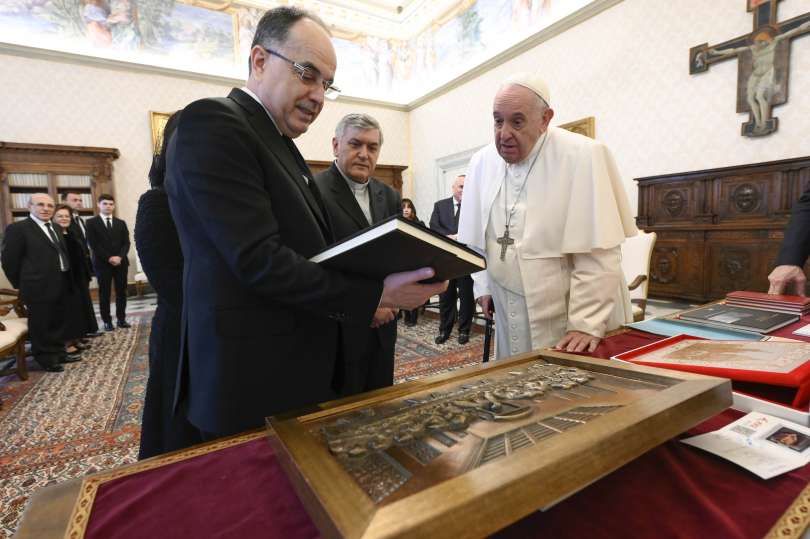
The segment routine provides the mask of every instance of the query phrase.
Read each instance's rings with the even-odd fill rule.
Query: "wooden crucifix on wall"
[[[742,135],[752,137],[765,136],[778,129],[778,118],[772,116],[772,107],[787,103],[790,44],[792,39],[810,31],[810,12],[782,22],[777,21],[777,8],[780,0],[747,0],[747,12],[754,12],[753,32],[710,47],[707,43],[690,48],[690,74],[708,71],[710,64],[738,57],[737,112],[749,112],[749,121],[742,124]]]

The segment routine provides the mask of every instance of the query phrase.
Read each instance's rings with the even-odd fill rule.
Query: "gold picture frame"
[[[730,381],[678,371],[641,367],[544,350],[402,384],[320,405],[320,411],[293,412],[268,419],[269,439],[299,498],[324,537],[364,538],[423,537],[447,539],[490,534],[529,514],[552,505],[656,446],[727,408],[731,403]],[[553,392],[569,389],[551,389],[548,394],[521,397],[524,401],[501,401],[498,408],[477,409],[474,419],[441,419],[452,406],[481,405],[462,399],[481,393],[487,403],[496,402],[505,385],[523,383],[544,368],[559,373],[573,370],[580,384],[561,400]],[[400,435],[418,424],[426,431],[397,441],[373,427],[379,423]],[[565,420],[564,413],[575,414],[542,434],[532,430],[538,418],[547,423]],[[521,445],[511,437],[518,431],[535,433]],[[504,454],[493,457],[493,447]],[[571,389],[570,382],[557,387]]]
[[[558,127],[595,139],[595,119],[592,115],[585,118],[559,125]]]
[[[150,119],[151,134],[153,153],[159,153],[162,146],[162,140],[163,132],[167,123],[173,112],[161,112],[149,111]]]

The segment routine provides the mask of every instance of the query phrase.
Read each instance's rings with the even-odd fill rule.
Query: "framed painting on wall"
[[[595,138],[595,118],[591,116],[564,124],[559,125],[558,127],[592,138]]]
[[[162,145],[162,138],[165,127],[168,120],[173,113],[171,112],[166,113],[164,112],[160,112],[150,111],[150,120],[151,134],[153,153],[158,153]]]

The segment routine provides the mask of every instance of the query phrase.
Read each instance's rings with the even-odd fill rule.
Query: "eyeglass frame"
[[[259,45],[262,49],[270,55],[276,56],[290,64],[301,80],[306,84],[311,84],[311,82],[304,79],[306,73],[321,78],[321,84],[323,87],[325,97],[332,99],[336,98],[340,94],[341,90],[337,87],[333,85],[333,80],[324,79],[322,75],[315,69],[302,65],[295,61],[288,58],[275,50]],[[314,82],[317,83],[317,77]]]

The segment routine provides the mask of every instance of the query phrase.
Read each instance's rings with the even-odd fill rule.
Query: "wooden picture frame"
[[[559,125],[558,127],[595,139],[595,117],[590,116],[585,118]]]
[[[370,538],[387,537],[459,538],[488,535],[537,510],[547,508],[667,440],[727,408],[732,402],[729,380],[673,371],[632,365],[543,350],[403,384],[322,405],[319,411],[305,415],[291,414],[268,418],[269,440],[304,506],[324,537]],[[432,461],[409,460],[406,444],[361,448],[372,464],[359,473],[351,472],[354,447],[332,434],[337,431],[353,433],[395,423],[405,418],[436,413],[437,408],[467,401],[456,400],[488,387],[502,396],[504,384],[525,384],[532,373],[574,368],[593,378],[570,389],[549,389],[544,396],[500,402],[533,410],[529,414],[501,421],[478,414],[462,429],[440,433],[458,442]],[[519,430],[531,433],[535,425],[553,425],[552,420],[579,423],[558,428],[549,437],[531,434],[531,444],[518,445],[511,435]],[[443,459],[444,470],[465,461],[465,451],[475,455],[475,464],[453,474],[417,475],[420,462],[426,470]],[[386,474],[397,473],[397,466],[416,471],[392,491]],[[482,461],[490,453],[491,441],[503,435],[504,455]],[[486,439],[475,433],[482,426],[502,429],[502,433]],[[387,489],[382,498],[372,499],[378,484]],[[394,460],[391,472],[376,463]],[[424,439],[438,432],[431,425]],[[513,413],[503,407],[499,414]],[[617,389],[600,395],[605,388]],[[583,420],[570,419],[594,414]],[[605,413],[588,411],[605,408]]]
[[[173,113],[174,112],[163,112],[149,111],[152,146],[153,152],[155,154],[159,153],[162,146],[162,137],[166,124]]]

